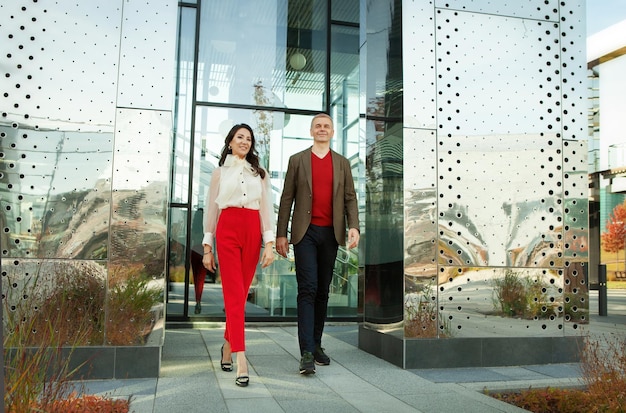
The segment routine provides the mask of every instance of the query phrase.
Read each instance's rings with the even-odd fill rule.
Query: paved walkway
[[[246,328],[251,386],[241,389],[234,384],[235,372],[222,372],[219,364],[223,330],[221,323],[201,329],[170,329],[166,331],[160,378],[150,379],[90,381],[85,383],[87,393],[121,397],[132,396],[131,410],[137,413],[252,412],[315,412],[429,412],[523,412],[524,410],[483,395],[483,390],[523,389],[530,387],[560,387],[581,385],[577,363],[507,367],[410,370],[403,370],[357,348],[357,324],[329,325],[325,331],[324,345],[332,360],[331,365],[318,367],[315,376],[298,375],[299,357],[295,325],[252,325]],[[601,317],[592,314],[590,324],[585,327],[592,335],[610,334],[623,340],[626,329],[626,311],[613,312],[609,301],[609,316]]]

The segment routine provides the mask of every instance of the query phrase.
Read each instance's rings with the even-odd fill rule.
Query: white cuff
[[[275,238],[274,231],[272,230],[266,230],[268,231],[264,231],[262,236],[263,238],[264,245],[268,243],[269,242],[275,242]]]
[[[212,233],[208,232],[206,233],[204,233],[202,244],[205,245],[205,244],[210,246],[213,251],[214,251],[214,238]]]

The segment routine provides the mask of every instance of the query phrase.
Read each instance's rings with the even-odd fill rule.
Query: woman
[[[236,381],[237,386],[246,387],[249,382],[248,364],[245,355],[245,307],[249,289],[255,273],[259,257],[262,239],[265,246],[261,261],[262,267],[267,267],[273,262],[274,224],[270,182],[268,173],[260,166],[255,147],[254,133],[248,124],[239,124],[232,127],[226,138],[218,168],[213,171],[206,204],[203,245],[204,250],[203,265],[210,271],[215,271],[216,263],[213,245],[216,238],[217,255],[219,259],[226,316],[225,342],[221,350],[221,367],[223,371],[232,371],[232,353],[236,353],[237,370]]]

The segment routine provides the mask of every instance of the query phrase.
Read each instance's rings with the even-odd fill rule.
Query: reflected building
[[[278,203],[289,156],[311,145],[309,122],[319,112],[329,113],[336,123],[332,148],[350,160],[360,205],[362,243],[356,251],[340,246],[329,301],[329,321],[360,321],[359,347],[405,368],[550,363],[577,359],[578,326],[588,322],[588,233],[585,32],[583,0],[551,2],[530,0],[499,5],[468,1],[261,0],[252,2],[226,2],[214,0],[71,3],[65,0],[48,9],[38,2],[0,6],[0,11],[16,17],[0,27],[3,42],[2,115],[0,120],[1,255],[5,332],[12,333],[12,319],[27,313],[64,286],[62,274],[86,274],[91,290],[81,293],[93,305],[92,336],[79,346],[84,355],[101,354],[102,370],[99,377],[157,376],[165,326],[194,321],[224,321],[219,269],[202,280],[193,273],[200,232],[197,222],[227,132],[234,123],[249,123],[255,131],[260,158],[271,175],[275,208]],[[247,321],[295,321],[297,288],[292,257],[257,271],[246,309]],[[137,316],[123,317],[130,307]]]
[[[626,30],[626,21],[622,21],[587,38],[587,64],[590,94],[589,115],[589,167],[591,195],[590,200],[590,234],[592,238],[591,246],[594,252],[590,257],[590,269],[598,268],[601,262],[606,263],[606,276],[609,281],[626,279],[626,257],[619,251],[616,258],[601,259],[600,234],[607,232],[607,226],[615,207],[626,202],[626,146],[624,137],[623,114],[626,109],[624,101],[624,87],[622,77],[626,64],[625,48],[626,40],[623,34]],[[599,284],[599,274],[593,270],[590,274],[590,282],[594,285]],[[626,235],[626,229],[620,234],[615,234],[622,238]]]

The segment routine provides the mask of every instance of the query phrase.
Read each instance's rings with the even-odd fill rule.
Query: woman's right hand
[[[216,268],[214,255],[212,251],[208,253],[205,253],[203,256],[202,262],[205,268],[211,272],[215,272]]]

